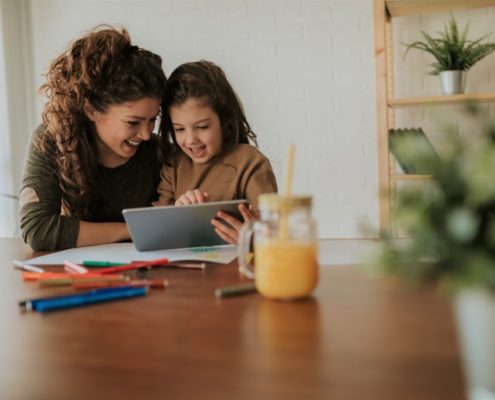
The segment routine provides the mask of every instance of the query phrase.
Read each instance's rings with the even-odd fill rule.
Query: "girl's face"
[[[222,132],[220,120],[216,112],[201,99],[191,98],[182,104],[170,107],[169,113],[175,134],[176,142],[185,154],[189,156],[194,163],[202,164],[207,162],[222,151]]]
[[[96,110],[89,105],[85,105],[85,113],[94,123],[96,132],[97,154],[97,160],[101,165],[112,168],[125,164],[130,158],[134,156],[139,146],[142,142],[150,139],[155,125],[155,122],[160,110],[160,101],[155,98],[143,98],[138,100],[115,105],[112,105],[103,113]]]

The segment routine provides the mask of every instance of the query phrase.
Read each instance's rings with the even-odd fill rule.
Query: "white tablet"
[[[135,208],[123,209],[123,215],[137,250],[144,251],[218,245],[227,243],[216,234],[213,226],[210,222],[220,210],[232,215],[242,221],[242,217],[238,209],[239,204],[247,204],[247,200],[235,200],[231,201],[214,202],[181,206],[166,206]]]

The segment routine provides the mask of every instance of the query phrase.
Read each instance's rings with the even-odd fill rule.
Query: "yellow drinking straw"
[[[280,210],[280,220],[279,237],[283,240],[287,240],[288,236],[288,212],[287,207],[289,199],[291,192],[292,179],[293,173],[293,168],[295,152],[295,145],[290,143],[289,147],[288,152],[287,173],[285,183],[284,198],[283,198]]]

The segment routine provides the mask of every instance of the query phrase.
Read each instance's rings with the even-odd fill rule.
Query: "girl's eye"
[[[174,130],[176,133],[179,132],[183,132],[184,130],[184,128],[174,128]]]
[[[139,125],[139,121],[127,121],[128,125],[132,126],[130,127],[134,127],[138,125]]]
[[[209,125],[202,125],[197,127],[199,128],[197,129],[204,130],[209,128]]]

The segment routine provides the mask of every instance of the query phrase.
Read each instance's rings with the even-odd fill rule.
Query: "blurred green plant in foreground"
[[[495,125],[474,106],[466,106],[466,112],[478,128],[461,136],[453,132],[446,131],[442,137],[447,147],[440,158],[431,157],[431,151],[425,151],[421,142],[412,137],[405,138],[396,145],[403,146],[401,150],[416,158],[431,172],[432,180],[422,187],[403,188],[399,191],[395,216],[398,224],[410,239],[403,241],[392,240],[390,232],[383,232],[384,240],[380,255],[375,261],[380,270],[396,275],[408,282],[437,282],[454,292],[468,287],[486,289],[495,294]]]

